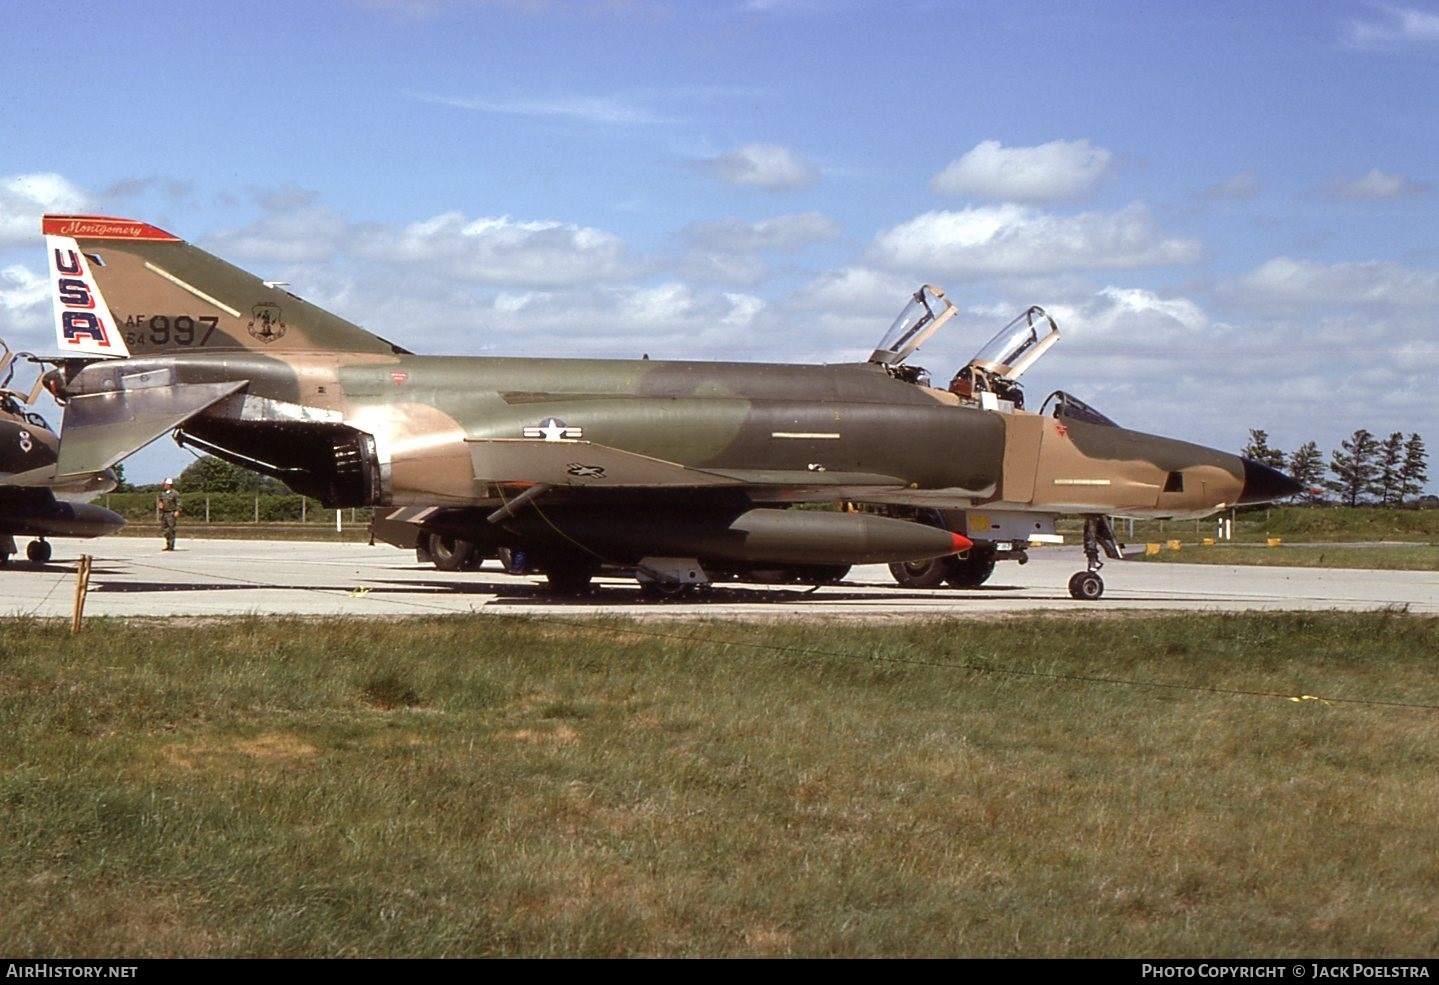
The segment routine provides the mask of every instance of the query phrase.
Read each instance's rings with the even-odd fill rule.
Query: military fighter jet
[[[1107,516],[1188,517],[1291,495],[1299,488],[1288,477],[1249,460],[1189,443],[1125,430],[1070,395],[1058,392],[1036,413],[1025,409],[1017,378],[1059,335],[1053,322],[1039,307],[1023,312],[943,388],[906,360],[957,312],[937,287],[919,289],[866,363],[831,365],[417,356],[142,221],[99,217],[47,216],[43,219],[56,305],[57,342],[68,354],[46,384],[67,404],[59,466],[61,476],[91,476],[169,431],[181,443],[271,476],[331,507],[374,506],[389,530],[410,529],[409,543],[507,558],[512,571],[542,572],[558,591],[582,591],[601,568],[631,570],[648,591],[667,595],[725,578],[832,581],[856,563],[917,563],[939,557],[944,576],[980,581],[997,557],[1022,558],[1030,545],[1054,540],[1054,519],[1062,513],[1085,516],[1088,568],[1070,581],[1076,598],[1100,597],[1100,553],[1118,556]],[[802,507],[838,501],[854,506],[839,510]]]
[[[37,537],[27,545],[26,555],[31,562],[42,565],[52,557],[51,536],[90,538],[114,532],[123,526],[123,518],[109,510],[84,501],[115,487],[115,477],[107,470],[63,480],[57,479],[56,468],[59,441],[42,416],[28,408],[39,394],[39,379],[29,394],[12,388],[16,354],[0,339],[0,565],[8,564],[10,557],[17,552],[16,534]]]

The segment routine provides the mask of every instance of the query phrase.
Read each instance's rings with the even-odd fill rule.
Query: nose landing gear
[[[1085,517],[1084,540],[1084,551],[1087,562],[1087,570],[1074,574],[1069,581],[1069,592],[1076,600],[1093,601],[1099,599],[1104,592],[1104,583],[1098,572],[1103,566],[1099,551],[1114,560],[1122,556],[1107,517],[1091,515]]]

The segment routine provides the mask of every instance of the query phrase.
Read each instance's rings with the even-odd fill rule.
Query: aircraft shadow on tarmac
[[[586,594],[566,595],[553,593],[542,583],[436,581],[392,582],[390,588],[376,588],[375,591],[494,596],[493,605],[599,606],[666,605],[730,605],[772,602],[833,604],[838,603],[877,603],[908,602],[965,597],[984,598],[988,593],[1021,591],[1020,586],[987,586],[981,591],[968,590],[940,596],[903,590],[894,585],[892,591],[843,592],[844,583],[837,583],[822,595],[806,586],[787,587],[716,584],[702,590],[672,596],[649,597],[632,585],[595,585]]]
[[[128,581],[124,582],[97,580],[94,573],[88,589],[89,594],[132,594],[270,590],[293,591],[328,590],[317,586],[298,588],[291,586],[262,586],[240,583],[166,583],[149,581],[145,582]]]
[[[713,585],[704,590],[672,596],[650,597],[632,585],[596,585],[587,594],[557,595],[541,582],[446,581],[442,580],[406,581],[365,580],[359,583],[290,585],[245,583],[133,581],[106,580],[122,570],[110,567],[94,569],[88,592],[114,595],[201,592],[281,592],[301,594],[351,595],[488,596],[488,605],[518,607],[535,606],[589,608],[648,606],[726,606],[771,603],[827,606],[837,604],[904,605],[929,602],[993,601],[1029,590],[1034,601],[1045,601],[1068,596],[1014,585],[986,585],[981,588],[931,592],[908,590],[893,586],[891,590],[876,592],[886,586],[862,586],[870,591],[844,591],[844,583],[833,584],[823,595],[812,588],[753,585]],[[1123,605],[1174,603],[1174,595],[1128,595],[1113,602]],[[1185,595],[1185,601],[1192,604],[1220,604],[1234,601],[1233,597]],[[74,572],[74,566],[63,563],[29,567],[62,574]]]
[[[115,576],[126,573],[124,566],[104,565],[93,568],[88,592],[106,594],[135,594],[201,592],[275,592],[341,594],[489,596],[491,605],[596,607],[646,605],[742,605],[767,602],[797,604],[883,604],[995,599],[1027,590],[1021,585],[986,585],[981,588],[938,591],[917,591],[882,585],[852,585],[865,591],[844,591],[846,583],[834,583],[822,595],[814,587],[749,584],[714,584],[703,589],[670,596],[649,596],[631,584],[596,584],[585,594],[565,595],[554,593],[542,582],[365,579],[357,583],[261,584],[249,582],[168,582],[156,580],[115,580]],[[27,564],[28,569],[67,574],[76,571],[74,563]]]

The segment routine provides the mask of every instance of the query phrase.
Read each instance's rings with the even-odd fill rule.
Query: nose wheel
[[[1098,572],[1104,562],[1100,559],[1101,547],[1105,554],[1112,558],[1117,558],[1122,556],[1112,530],[1106,518],[1102,516],[1085,516],[1084,551],[1087,562],[1087,570],[1074,574],[1069,581],[1069,591],[1072,597],[1078,600],[1091,601],[1099,599],[1104,591],[1104,583]]]
[[[1103,595],[1104,587],[1102,578],[1095,571],[1083,571],[1073,575],[1069,581],[1069,591],[1072,597],[1079,600],[1092,601],[1099,599]]]

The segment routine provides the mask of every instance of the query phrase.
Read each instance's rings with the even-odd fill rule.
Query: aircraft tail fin
[[[51,280],[57,346],[61,352],[81,357],[127,357],[129,353],[91,270],[92,257],[87,257],[74,237],[52,233],[48,218],[44,225]]]
[[[393,354],[405,351],[365,330],[286,291],[280,283],[264,281],[152,225],[135,220],[103,217],[48,215],[43,218],[55,294],[57,339],[62,350],[84,357],[142,355],[192,351],[256,350],[270,353],[332,351]]]

